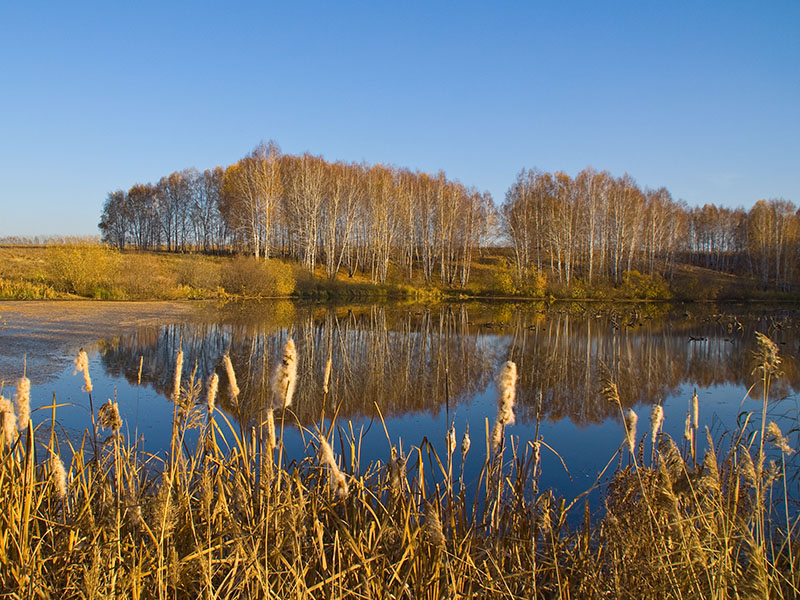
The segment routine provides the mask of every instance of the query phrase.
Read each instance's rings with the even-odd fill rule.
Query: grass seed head
[[[779,375],[780,371],[781,359],[778,352],[778,346],[768,336],[756,331],[756,341],[757,347],[754,353],[756,365],[753,370],[753,374],[760,371],[765,375]]]
[[[793,453],[794,451],[789,444],[788,440],[782,434],[781,430],[775,422],[771,421],[768,426],[767,431],[767,439],[775,445],[775,447],[785,454],[789,455]]]

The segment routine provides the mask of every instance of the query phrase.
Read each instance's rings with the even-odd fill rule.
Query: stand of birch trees
[[[511,267],[518,285],[545,274],[547,279],[569,287],[578,279],[591,285],[597,281],[620,283],[631,270],[669,278],[678,264],[686,263],[733,273],[749,273],[759,278],[763,286],[787,289],[800,277],[800,211],[788,200],[759,200],[750,211],[706,205],[695,209],[673,199],[665,188],[643,189],[627,174],[618,177],[588,167],[573,177],[565,173],[523,169],[507,191],[503,206],[496,207],[490,194],[447,178],[442,172],[430,174],[382,164],[330,162],[316,155],[284,155],[274,142],[259,144],[252,152],[227,168],[187,169],[164,176],[158,181],[108,193],[99,225],[105,242],[120,249],[248,253],[257,258],[289,258],[334,280],[337,274],[363,274],[379,284],[391,277],[464,288],[469,282],[474,253],[493,245],[511,247]]]

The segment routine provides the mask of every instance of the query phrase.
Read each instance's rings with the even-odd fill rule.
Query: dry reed
[[[96,462],[85,440],[71,446],[70,483],[54,435],[46,447],[47,464],[36,466],[32,441],[0,456],[0,594],[13,597],[81,599],[106,597],[191,599],[200,598],[503,598],[797,598],[796,544],[788,511],[774,512],[770,486],[786,482],[786,469],[765,464],[753,428],[727,436],[731,447],[725,452],[709,437],[703,464],[697,465],[662,431],[654,466],[621,462],[605,486],[603,512],[574,515],[576,504],[536,490],[539,441],[508,446],[513,455],[490,487],[477,486],[474,502],[443,487],[433,468],[438,458],[429,443],[400,456],[394,448],[385,469],[376,464],[362,467],[351,457],[350,476],[343,472],[326,437],[319,434],[317,461],[312,452],[286,465],[256,451],[257,443],[237,438],[219,447],[214,435],[192,448],[183,435],[191,420],[183,418],[173,429],[176,457],[159,470],[151,457],[115,435],[113,461],[107,447]],[[110,401],[98,411],[100,424],[118,432],[122,424],[115,404]],[[766,436],[781,452],[781,460],[791,448],[776,424],[764,425]],[[627,449],[636,436],[628,413],[625,418]],[[12,403],[2,398],[4,436],[7,413],[14,415]],[[343,439],[355,457],[360,453],[358,439]],[[466,430],[460,443],[463,458],[472,443]],[[487,461],[478,477],[484,481],[494,466]],[[452,455],[454,434],[447,433],[447,449]],[[774,362],[758,372],[774,376]],[[615,385],[608,395],[620,402]],[[662,426],[651,420],[653,432]]]

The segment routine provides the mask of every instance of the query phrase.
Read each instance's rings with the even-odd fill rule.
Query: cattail
[[[687,412],[685,423],[684,436],[685,440],[692,440],[691,423],[691,413]]]
[[[387,465],[389,473],[389,481],[392,492],[396,495],[402,491],[402,484],[405,478],[405,460],[402,456],[398,457],[394,446],[391,451],[391,457]]]
[[[101,427],[112,430],[114,433],[118,432],[122,425],[122,420],[120,416],[117,403],[113,402],[109,399],[98,411],[98,421]]]
[[[91,393],[93,388],[91,378],[89,372],[89,366],[88,355],[82,347],[74,361],[75,367],[73,375],[77,374],[78,372],[82,372],[84,379],[84,389],[87,393]]]
[[[183,353],[182,349],[179,349],[176,359],[173,393],[172,397],[174,402],[178,402],[180,395],[181,379],[182,375],[183,363]]]
[[[446,440],[448,455],[452,455],[455,451],[457,446],[456,433],[454,424],[452,424],[448,431],[446,435]]]
[[[240,390],[237,384],[235,372],[229,355],[227,353],[223,358],[224,366],[228,377],[229,383],[230,392],[234,400],[237,401]]]
[[[696,389],[693,394],[692,401],[692,418],[693,428],[696,430],[699,426],[699,401]]]
[[[435,506],[430,502],[425,502],[425,537],[429,543],[440,550],[444,549],[446,541],[443,532],[442,524]]]
[[[320,436],[321,463],[328,467],[330,485],[335,494],[341,499],[345,498],[348,494],[348,485],[345,477],[341,472],[337,464],[332,450],[324,436]]]
[[[207,394],[207,409],[209,414],[213,413],[215,409],[216,398],[218,391],[219,378],[218,374],[214,372],[209,380]]]
[[[323,385],[323,393],[326,394],[329,392],[329,386],[332,364],[332,360],[330,356],[327,360],[325,370]]]
[[[273,406],[276,408],[283,408],[291,405],[296,383],[297,371],[297,357],[295,345],[293,339],[289,338],[286,343],[284,348],[282,360],[275,370],[271,384],[275,398]]]
[[[625,421],[626,437],[627,444],[631,453],[633,454],[635,450],[636,436],[636,431],[638,416],[631,408],[625,414],[624,419]]]
[[[663,407],[658,404],[652,406],[650,413],[651,433],[651,440],[654,445],[656,441],[658,432],[663,422],[664,416]]]
[[[511,361],[507,361],[503,366],[499,375],[497,384],[498,390],[498,411],[491,437],[491,447],[493,452],[497,453],[502,445],[504,426],[515,424],[515,416],[513,411],[516,391],[517,373],[517,368],[515,363]]]
[[[493,427],[491,432],[490,441],[491,449],[494,454],[498,453],[501,447],[503,440],[503,435],[504,429],[502,423],[496,421]]]
[[[53,453],[50,458],[51,476],[51,480],[59,499],[64,500],[67,493],[67,477],[64,465],[61,459],[57,454]]]
[[[140,359],[137,378],[137,386],[141,385],[142,372],[143,366],[143,355],[140,355]]]
[[[0,396],[0,436],[4,441],[6,446],[10,447],[17,438],[17,419],[12,402],[1,395]]]
[[[767,431],[767,439],[775,444],[776,448],[780,449],[783,453],[788,455],[793,453],[794,451],[790,446],[787,439],[783,436],[781,431],[777,424],[771,421],[768,426]]]
[[[17,382],[15,398],[16,411],[18,419],[18,426],[20,431],[27,430],[30,413],[30,380],[24,376]]]
[[[511,361],[507,361],[504,365],[498,378],[498,388],[499,392],[498,405],[498,420],[504,425],[513,425],[515,422],[515,417],[513,411],[516,393],[517,373],[517,367],[515,363]]]
[[[274,418],[273,413],[273,409],[271,408],[266,410],[266,418],[268,438],[270,448],[276,448],[276,430]]]
[[[464,460],[470,448],[471,442],[469,434],[469,429],[468,424],[466,430],[462,438],[461,445],[461,449],[462,461]]]

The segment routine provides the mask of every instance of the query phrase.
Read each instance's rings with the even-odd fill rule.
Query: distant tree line
[[[785,289],[798,280],[798,263],[800,259],[800,212],[791,202],[781,199],[759,200],[750,211],[719,207],[707,204],[700,208],[691,208],[681,201],[675,201],[666,189],[641,189],[630,176],[616,177],[587,167],[573,178],[563,172],[547,173],[535,170],[522,170],[507,192],[505,204],[500,209],[505,232],[512,245],[517,278],[523,282],[546,270],[559,282],[570,285],[576,277],[592,283],[598,278],[619,282],[632,270],[669,277],[678,263],[687,263],[727,272],[752,275],[760,278],[762,285]]]
[[[189,169],[163,177],[156,183],[140,184],[108,194],[99,226],[106,242],[120,248],[219,251],[249,252],[256,257],[282,257],[296,259],[311,270],[321,263],[330,279],[342,270],[366,273],[376,282],[385,282],[390,264],[398,265],[411,279],[418,270],[427,282],[437,280],[446,285],[467,285],[474,249],[487,245],[487,237],[493,226],[494,204],[489,194],[447,179],[444,174],[430,175],[390,166],[329,162],[308,153],[300,156],[282,155],[274,143],[259,145],[253,152],[229,167],[200,171]]]
[[[120,248],[249,253],[258,258],[292,258],[312,270],[321,265],[329,279],[341,272],[366,274],[375,282],[385,282],[391,265],[410,280],[420,275],[425,282],[464,287],[469,282],[473,253],[495,243],[511,246],[513,276],[521,287],[542,273],[567,286],[580,279],[591,284],[597,280],[622,281],[630,270],[669,277],[680,262],[759,277],[764,286],[787,287],[798,278],[800,215],[793,203],[783,200],[760,200],[751,210],[719,208],[711,204],[696,209],[674,200],[666,189],[641,189],[628,174],[618,177],[588,168],[574,176],[523,169],[507,192],[504,204],[497,208],[490,194],[448,179],[443,173],[429,174],[392,166],[333,162],[308,154],[297,156],[283,154],[274,142],[259,145],[248,155],[226,168],[218,167],[201,172],[193,168],[168,174],[155,183],[140,184],[108,194],[99,226],[105,242]]]

